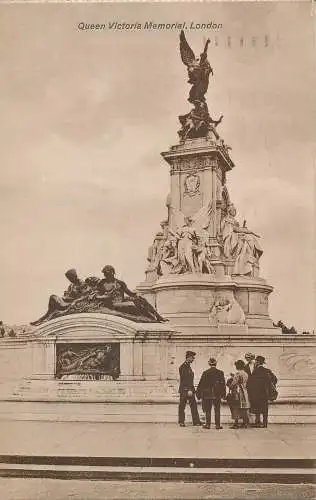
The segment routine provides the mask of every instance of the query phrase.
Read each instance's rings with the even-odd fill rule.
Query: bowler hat
[[[255,359],[256,362],[262,364],[266,363],[265,362],[265,358],[262,356],[258,355]]]
[[[209,360],[209,364],[215,366],[216,366],[217,362],[216,359],[211,357]]]
[[[196,356],[196,353],[193,351],[186,351],[186,357],[192,356]]]

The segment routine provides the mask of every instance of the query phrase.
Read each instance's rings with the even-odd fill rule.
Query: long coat
[[[197,388],[197,395],[198,399],[207,400],[219,400],[226,396],[226,387],[224,375],[223,371],[219,370],[214,367],[212,367],[207,370],[203,372]]]
[[[249,388],[251,396],[251,401],[252,409],[256,412],[262,412],[262,411],[268,403],[269,397],[269,390],[271,382],[276,385],[277,381],[277,378],[272,371],[262,366],[257,366],[253,372],[251,377],[249,379]]]
[[[185,361],[179,368],[179,374],[180,378],[179,391],[180,394],[184,394],[188,391],[193,391],[191,392],[195,393],[194,380],[194,373],[189,363]]]
[[[238,370],[235,374],[231,382],[230,386],[233,393],[236,397],[236,401],[238,405],[238,408],[242,409],[246,409],[250,408],[250,406],[247,388],[248,378],[248,374],[243,370]]]

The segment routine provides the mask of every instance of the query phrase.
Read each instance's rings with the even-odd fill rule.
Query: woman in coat
[[[239,428],[238,421],[241,418],[243,422],[242,425],[243,428],[247,428],[249,419],[248,414],[250,406],[247,388],[248,375],[245,370],[245,364],[243,360],[239,360],[235,362],[236,372],[230,384],[231,393],[232,393],[233,404],[231,409],[234,420],[234,424],[231,428]]]

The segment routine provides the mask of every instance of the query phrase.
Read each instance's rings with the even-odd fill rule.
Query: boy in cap
[[[201,425],[200,418],[198,413],[196,400],[195,398],[194,375],[191,365],[195,358],[196,353],[192,351],[186,351],[186,358],[184,362],[179,368],[180,381],[179,390],[180,398],[178,410],[178,422],[181,427],[185,427],[185,408],[187,403],[189,403],[191,411],[193,425],[197,426]]]
[[[223,371],[216,369],[217,362],[215,358],[210,358],[208,363],[209,363],[210,368],[203,372],[197,388],[197,398],[202,400],[202,407],[206,417],[206,424],[202,427],[210,430],[211,420],[211,412],[212,406],[214,406],[215,414],[215,423],[216,429],[222,429],[220,422],[220,410],[221,398],[225,398],[226,394],[226,388],[224,375]]]

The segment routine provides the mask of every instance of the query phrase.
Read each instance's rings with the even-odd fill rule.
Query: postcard
[[[315,306],[315,16],[313,3],[304,1],[248,2],[11,2],[0,2],[0,63],[1,141],[0,196],[1,237],[0,338],[1,497],[7,500],[137,498],[277,498],[313,498],[313,468],[316,417]]]

